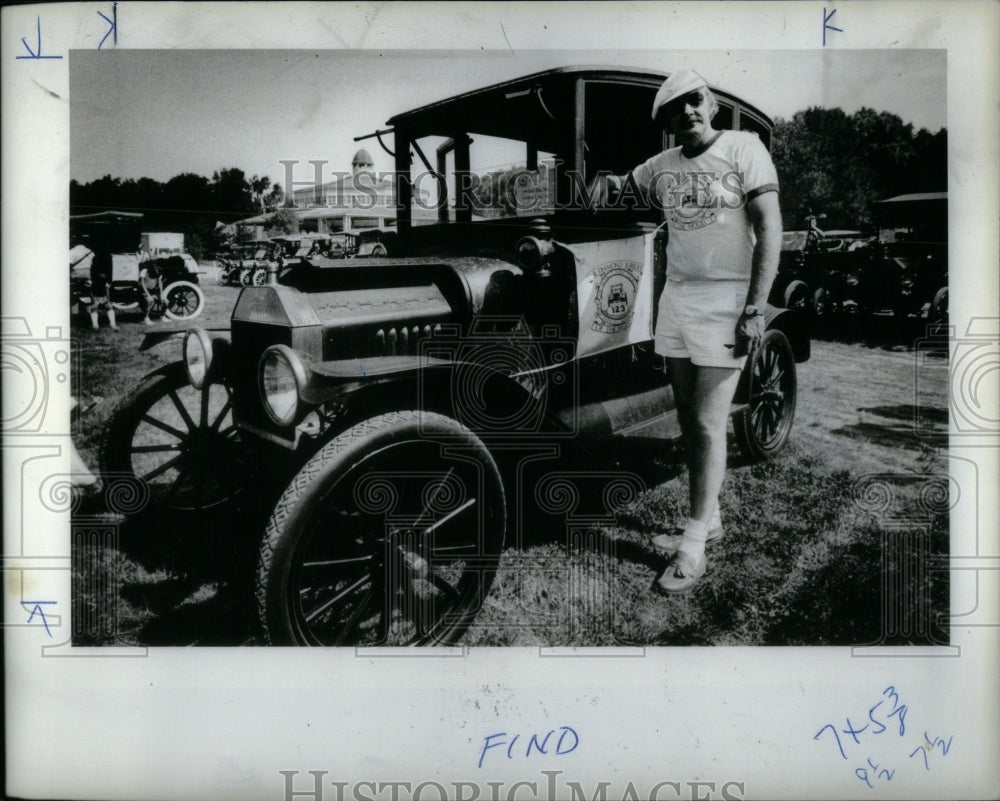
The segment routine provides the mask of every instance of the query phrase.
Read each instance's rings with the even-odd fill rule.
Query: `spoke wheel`
[[[379,415],[344,432],[321,449],[294,478],[274,509],[261,547],[257,584],[259,615],[266,638],[272,644],[377,646],[423,645],[453,642],[471,624],[493,581],[505,533],[505,499],[497,466],[481,441],[465,427],[440,415],[411,411]]]
[[[180,510],[205,510],[229,503],[239,496],[253,470],[253,460],[233,423],[231,393],[225,385],[212,382],[198,391],[188,383],[183,363],[169,365],[166,371],[149,376],[134,390],[125,397],[110,418],[101,449],[101,468],[106,477],[132,476],[147,485],[153,505]]]
[[[259,268],[253,271],[251,282],[253,286],[262,286],[266,283],[267,273],[266,268]]]
[[[790,344],[782,332],[772,329],[767,331],[746,368],[749,372],[749,398],[747,407],[739,412],[734,420],[735,433],[741,448],[755,460],[763,460],[775,456],[787,443],[793,425],[797,387],[794,358]]]
[[[178,281],[169,285],[164,291],[165,315],[169,318],[175,320],[185,320],[193,318],[200,314],[204,306],[204,297],[199,287],[187,281]]]

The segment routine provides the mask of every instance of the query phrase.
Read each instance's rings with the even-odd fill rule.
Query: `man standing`
[[[91,291],[92,301],[89,309],[92,326],[95,330],[99,328],[99,312],[103,310],[106,314],[111,328],[117,331],[116,316],[110,297],[110,286],[113,275],[113,259],[106,242],[101,241],[98,247],[94,247],[94,254],[91,266]]]
[[[675,71],[660,88],[653,102],[652,117],[674,136],[678,146],[657,154],[631,171],[633,182],[664,208],[668,230],[666,285],[660,297],[654,350],[666,358],[679,421],[686,448],[689,482],[690,517],[677,534],[656,537],[653,544],[671,558],[653,587],[671,594],[690,590],[706,570],[705,544],[723,535],[717,500],[725,472],[729,410],[744,362],[764,335],[763,309],[777,270],[781,241],[781,221],[776,170],[763,143],[753,133],[715,130],[711,124],[718,105],[705,80],[692,70]],[[609,183],[620,188],[622,180],[612,177]]]
[[[162,297],[162,277],[157,265],[157,261],[149,259],[143,259],[140,251],[140,258],[139,285],[141,292],[139,303],[144,313],[144,323],[149,326],[152,322],[151,313],[160,311],[159,307]]]

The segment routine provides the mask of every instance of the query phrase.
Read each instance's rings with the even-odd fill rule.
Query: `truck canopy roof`
[[[523,127],[532,123],[548,126],[575,115],[577,79],[585,79],[657,86],[669,75],[659,71],[602,66],[572,66],[547,70],[456,95],[394,116],[387,121],[388,125],[410,129],[417,135],[437,132],[459,120],[465,130],[500,136],[510,134],[511,127]],[[712,86],[712,90],[718,97],[727,98],[763,118],[769,126],[773,123],[763,112],[729,93]]]

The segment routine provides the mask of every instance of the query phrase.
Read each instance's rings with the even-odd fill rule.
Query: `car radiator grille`
[[[378,355],[392,356],[399,355],[415,355],[419,353],[419,342],[435,335],[440,335],[442,328],[440,324],[426,325],[382,327],[375,332],[375,348]]]

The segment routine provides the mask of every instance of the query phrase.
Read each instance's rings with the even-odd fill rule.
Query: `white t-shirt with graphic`
[[[760,193],[778,190],[777,174],[767,149],[756,135],[748,132],[722,131],[706,149],[689,159],[679,146],[657,154],[631,172],[639,187],[664,209],[669,233],[667,249],[667,275],[676,280],[749,280],[751,273],[752,257],[755,240],[746,206],[748,201]]]

